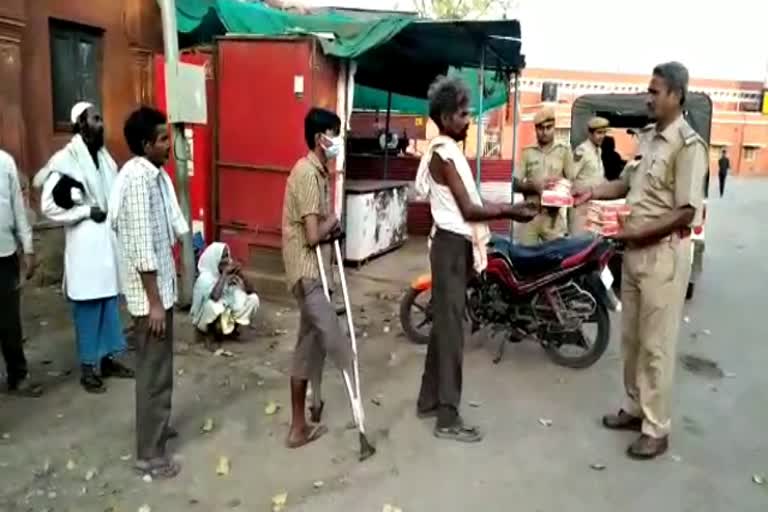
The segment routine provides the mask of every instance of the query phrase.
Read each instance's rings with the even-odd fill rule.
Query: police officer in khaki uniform
[[[547,180],[562,178],[571,179],[573,164],[573,158],[570,148],[566,143],[554,141],[555,121],[555,111],[550,108],[544,108],[535,115],[534,120],[537,140],[537,144],[524,148],[517,173],[516,190],[526,194],[540,194],[543,185]],[[547,208],[523,229],[520,241],[525,245],[536,245],[542,242],[557,239],[567,234],[567,211],[562,208]],[[517,186],[517,182],[521,182],[521,186]],[[530,183],[530,188],[524,185]],[[539,201],[538,197],[534,200]]]
[[[676,347],[686,288],[690,274],[691,226],[701,222],[704,180],[709,167],[706,144],[684,119],[682,113],[688,86],[688,71],[681,63],[671,62],[656,66],[648,90],[648,107],[656,122],[641,131],[637,158],[626,167],[620,179],[589,188],[574,190],[576,202],[580,204],[589,199],[614,199],[626,196],[632,211],[616,238],[626,243],[622,279],[623,327],[622,340],[626,405],[616,414],[604,416],[603,423],[609,429],[638,431],[642,434],[628,449],[628,456],[640,459],[653,458],[667,451],[670,428],[672,389]]]
[[[574,188],[584,188],[597,186],[605,181],[605,176],[602,158],[601,146],[609,128],[609,123],[607,119],[600,117],[594,117],[588,121],[588,138],[575,149],[573,157],[574,162],[573,181]],[[584,233],[589,205],[585,204],[569,209],[569,232],[573,235]]]

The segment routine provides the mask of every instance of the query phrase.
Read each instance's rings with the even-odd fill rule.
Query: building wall
[[[17,159],[20,168],[26,175],[32,175],[45,163],[52,153],[63,145],[71,135],[66,130],[54,128],[49,19],[72,22],[103,32],[100,74],[98,78],[106,127],[107,145],[119,163],[128,158],[128,152],[122,137],[122,124],[128,113],[139,103],[151,101],[151,52],[162,49],[162,38],[159,11],[155,0],[37,0],[33,3],[22,0],[3,0],[0,4],[0,37],[1,72],[0,96],[0,146],[9,149]]]

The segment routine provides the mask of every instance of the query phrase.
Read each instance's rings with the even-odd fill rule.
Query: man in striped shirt
[[[111,215],[115,217],[122,256],[123,285],[128,309],[134,320],[136,335],[136,402],[137,470],[157,478],[172,478],[179,473],[181,467],[166,454],[166,441],[177,434],[169,427],[173,385],[173,310],[176,300],[176,273],[172,251],[177,233],[174,221],[177,210],[175,196],[170,181],[162,167],[168,159],[170,147],[166,116],[160,112],[150,108],[143,107],[131,114],[125,124],[124,133],[129,147],[135,156],[122,169],[115,193],[119,196],[114,202],[110,199]]]

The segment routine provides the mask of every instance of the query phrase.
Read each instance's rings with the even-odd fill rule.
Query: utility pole
[[[181,239],[181,259],[182,267],[179,298],[179,305],[183,308],[190,307],[192,300],[192,290],[194,285],[195,269],[191,227],[191,213],[189,187],[189,177],[188,162],[190,158],[189,146],[184,133],[184,123],[176,122],[171,118],[171,138],[173,146],[173,156],[175,163],[175,178],[176,190],[181,210],[190,229]],[[179,62],[179,51],[176,19],[175,0],[157,0],[161,10],[165,57],[167,105],[171,105],[177,86],[177,69]]]

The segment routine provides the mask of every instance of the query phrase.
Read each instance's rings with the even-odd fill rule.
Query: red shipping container
[[[256,264],[266,270],[274,263],[276,272],[282,268],[280,251],[282,240],[281,218],[286,180],[294,163],[308,152],[304,137],[304,118],[312,106],[336,111],[339,62],[324,56],[318,42],[312,38],[260,38],[232,36],[218,40],[216,57],[217,103],[216,134],[217,154],[215,186],[217,190],[216,220],[219,239],[229,244],[234,256],[241,261]]]

